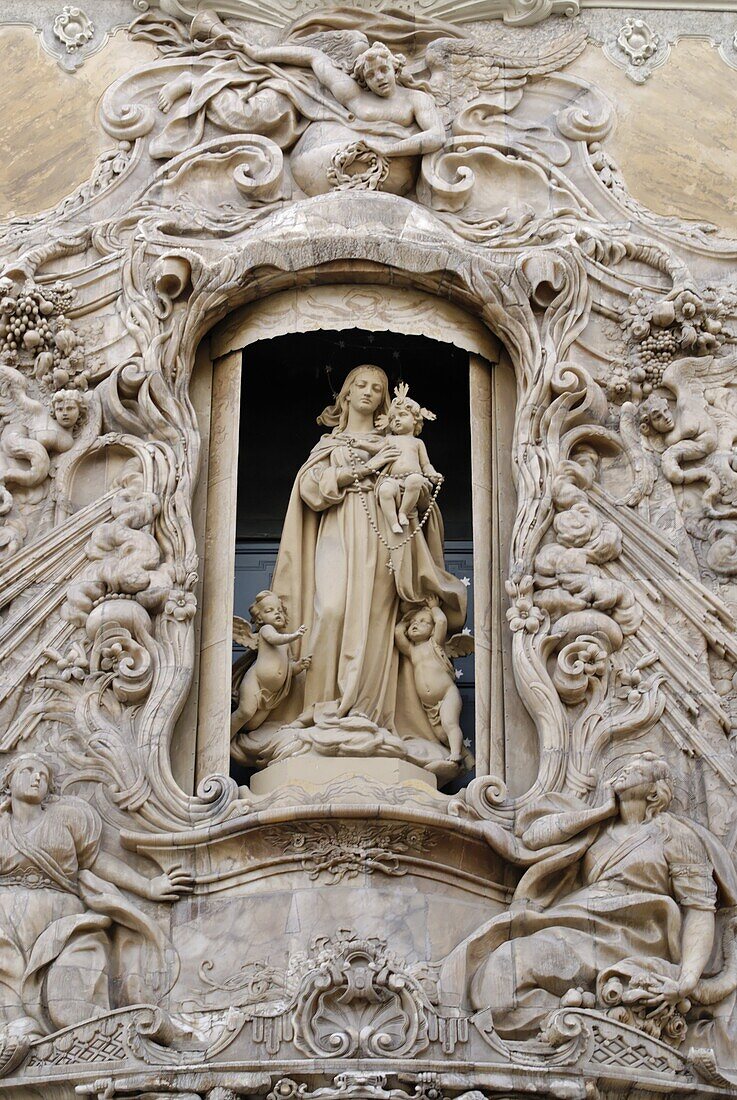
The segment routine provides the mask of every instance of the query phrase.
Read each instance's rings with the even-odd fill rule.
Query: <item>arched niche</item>
[[[173,771],[184,789],[192,789],[208,774],[227,772],[229,761],[229,727],[239,419],[242,375],[248,370],[248,348],[260,341],[289,334],[353,329],[425,337],[460,348],[468,357],[473,532],[474,618],[469,624],[475,636],[475,715],[476,775],[504,775],[513,793],[527,789],[534,779],[538,765],[536,731],[514,687],[509,634],[504,625],[505,600],[504,589],[516,505],[511,460],[515,405],[515,373],[502,345],[482,322],[451,302],[416,289],[368,283],[292,287],[233,310],[200,344],[189,390],[202,437],[202,464],[193,502],[193,519],[201,561],[198,602],[204,611],[198,616],[194,684],[176,727],[172,745]]]

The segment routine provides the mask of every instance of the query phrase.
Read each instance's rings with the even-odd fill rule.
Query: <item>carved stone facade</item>
[[[597,45],[641,84],[695,13],[591,8],[555,0],[337,5],[170,0],[149,5],[93,0],[42,11],[44,44],[80,61],[108,48],[144,51],[105,91],[97,120],[105,146],[89,179],[46,212],[14,214],[0,231],[0,1098],[324,1100],[480,1100],[493,1097],[730,1096],[737,1094],[737,587],[737,245],[713,226],[652,212],[633,197],[609,146],[619,107],[579,72]],[[464,357],[471,408],[451,415],[451,371],[433,395],[428,373],[395,378],[364,353],[303,414],[323,427],[296,462],[281,423],[291,395],[275,364],[268,400],[252,414],[269,426],[268,447],[248,455],[248,478],[285,472],[294,485],[265,582],[242,607],[234,597],[239,432],[247,422],[249,347],[307,331],[341,347],[357,329],[364,342],[421,336]],[[442,522],[456,504],[437,453],[441,433],[469,440],[473,544],[454,571]],[[462,678],[474,668],[474,719]]]

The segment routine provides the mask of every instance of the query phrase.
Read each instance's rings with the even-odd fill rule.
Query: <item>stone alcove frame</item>
[[[278,292],[240,308],[215,327],[198,349],[191,392],[203,438],[202,470],[193,504],[193,518],[203,561],[197,594],[201,612],[197,621],[193,686],[177,725],[173,743],[176,769],[179,758],[189,774],[180,777],[183,787],[191,786],[192,728],[198,729],[194,766],[195,781],[228,768],[228,691],[231,641],[228,626],[233,610],[233,592],[226,579],[233,575],[236,480],[228,474],[237,464],[240,379],[247,366],[242,357],[245,349],[256,341],[291,333],[322,330],[339,331],[349,328],[427,336],[468,351],[473,512],[475,535],[476,614],[471,626],[476,640],[476,735],[478,775],[505,774],[505,756],[512,753],[512,772],[525,773],[525,758],[534,748],[524,738],[531,724],[517,697],[511,670],[511,637],[504,628],[503,586],[515,506],[512,492],[510,452],[515,399],[513,370],[487,328],[446,300],[422,292],[385,284],[333,283]]]
[[[419,233],[410,231],[416,208],[409,202],[378,195],[352,197],[350,209],[342,199],[328,197],[301,204],[302,225],[296,234],[292,224],[283,236],[272,227],[232,257],[228,270],[215,265],[197,270],[190,251],[185,261],[192,274],[192,288],[182,286],[173,314],[179,317],[176,343],[169,346],[166,357],[190,368],[177,371],[176,387],[180,392],[204,335],[228,315],[249,302],[301,285],[361,283],[410,287],[450,301],[482,321],[508,345],[510,361],[516,365],[518,398],[513,459],[517,468],[528,465],[531,421],[539,420],[543,407],[536,394],[548,388],[552,378],[559,385],[567,406],[573,396],[585,403],[585,387],[569,389],[573,378],[561,382],[557,368],[559,356],[574,337],[588,302],[582,290],[583,260],[579,249],[548,249],[523,255],[512,271],[450,241],[444,231],[432,231],[426,221]],[[534,797],[534,791],[561,784],[565,771],[566,747],[565,721],[557,694],[547,674],[542,681],[535,679],[534,693],[541,755],[539,775],[525,798]],[[533,498],[520,499],[510,555],[518,574],[546,527],[539,511],[550,510],[550,497]],[[155,284],[164,268],[182,260],[182,254],[158,249],[138,267],[136,282]],[[525,653],[531,639],[515,638],[516,679],[521,696],[529,702],[530,678],[519,672],[519,662],[532,659],[539,675],[539,659]],[[219,793],[209,812],[234,797],[230,783],[209,777],[205,782],[206,790]],[[183,810],[185,794],[162,769],[161,778]],[[526,526],[535,515],[537,532],[528,550],[521,550],[529,535]],[[200,799],[203,789],[187,806],[209,816]],[[168,747],[173,724],[159,730]],[[315,265],[316,254],[333,255],[323,264]],[[193,439],[188,454],[196,455],[200,441]],[[194,463],[187,483],[190,487],[196,479]],[[541,315],[543,339],[540,335],[536,313]],[[493,790],[500,779],[491,776]],[[348,213],[349,223],[339,224]],[[539,705],[548,696],[547,708]]]
[[[701,272],[730,263],[729,247],[715,248],[700,229],[691,232],[646,212],[630,199],[622,182],[609,187],[590,154],[611,129],[611,107],[589,84],[558,72],[583,46],[576,33],[563,37],[548,59],[523,58],[522,70],[544,76],[545,104],[530,96],[531,115],[556,119],[555,159],[517,144],[507,166],[521,165],[536,187],[565,198],[563,209],[545,208],[536,221],[479,231],[448,213],[464,203],[475,172],[464,167],[458,179],[444,182],[430,165],[414,201],[377,192],[337,192],[315,199],[283,201],[277,190],[282,161],[263,138],[212,140],[160,167],[147,156],[148,137],[158,120],[151,102],[175,62],[166,58],[113,84],[101,105],[101,125],[123,145],[115,172],[106,185],[83,188],[54,211],[11,229],[8,274],[20,280],[37,275],[42,286],[63,275],[79,293],[73,316],[105,328],[104,355],[93,392],[99,435],[87,438],[90,453],[115,446],[143,456],[145,486],[161,501],[156,533],[181,601],[155,623],[151,678],[124,740],[113,721],[92,728],[68,718],[86,747],[71,769],[106,777],[116,804],[126,806],[136,826],[189,827],[228,815],[239,792],[225,776],[203,774],[194,797],[176,782],[170,751],[174,727],[187,697],[194,661],[194,616],[197,557],[191,511],[202,447],[188,388],[200,343],[232,310],[292,287],[337,283],[407,286],[453,303],[486,325],[504,346],[516,373],[517,409],[512,455],[518,502],[507,581],[515,683],[537,730],[540,764],[537,778],[520,798],[508,798],[501,776],[480,774],[465,796],[474,813],[511,818],[517,808],[545,790],[591,791],[597,763],[613,729],[648,729],[658,708],[656,684],[623,723],[615,715],[604,718],[591,745],[581,727],[575,729],[551,675],[550,658],[560,643],[546,615],[530,614],[536,556],[555,517],[553,479],[579,443],[631,456],[605,424],[606,400],[575,345],[593,317],[618,318],[633,283],[671,297],[694,283],[688,263]],[[202,209],[193,220],[181,203],[193,171],[207,164],[216,174],[224,155],[223,185],[248,180],[244,220],[218,225],[219,206],[208,207],[217,186],[201,192]],[[23,562],[42,562],[51,542],[64,538],[75,465],[85,456],[75,453],[59,479],[58,531],[32,546]],[[722,649],[729,615],[698,585],[690,617]],[[487,156],[500,163],[494,139],[475,138],[452,153],[481,166]],[[623,502],[598,494],[589,500],[607,522],[633,524]],[[704,752],[701,732],[678,719],[673,733]],[[23,710],[4,739],[9,749],[27,735],[28,715]],[[35,729],[56,688],[45,688],[30,706]],[[681,585],[679,570],[660,551],[659,574]],[[737,785],[732,765],[718,758],[713,765],[723,780]],[[17,591],[19,567],[10,562],[8,591]],[[670,699],[675,707],[685,670],[678,669]],[[108,750],[96,753],[101,736]]]

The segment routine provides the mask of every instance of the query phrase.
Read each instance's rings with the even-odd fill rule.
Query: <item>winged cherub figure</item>
[[[463,735],[460,725],[462,701],[456,682],[452,659],[470,654],[474,648],[473,638],[467,634],[457,634],[447,640],[447,620],[436,596],[430,595],[425,606],[410,611],[401,619],[395,630],[395,642],[398,650],[412,665],[416,690],[431,725],[440,739],[450,749],[449,762],[460,764],[463,754]]]
[[[303,624],[294,632],[286,632],[287,616],[282,600],[269,589],[259,592],[249,610],[254,628],[236,615],[233,620],[233,636],[235,641],[246,647],[249,652],[240,667],[236,666],[235,679],[242,675],[238,688],[237,709],[231,714],[231,737],[241,729],[255,730],[265,721],[269,713],[288,695],[294,674],[309,668],[312,659],[308,656],[295,661],[288,647],[292,643],[301,639],[307,630]]]
[[[158,99],[160,110],[172,117],[151,144],[152,155],[163,159],[191,147],[193,134],[201,141],[206,119],[228,132],[258,133],[269,137],[284,149],[294,146],[291,161],[293,178],[307,195],[326,193],[334,184],[329,173],[336,154],[364,163],[371,154],[382,162],[381,190],[404,194],[412,186],[419,156],[436,152],[445,142],[445,126],[433,95],[404,71],[406,59],[381,42],[372,42],[359,31],[323,32],[306,41],[263,47],[250,43],[239,31],[223,24],[213,11],[203,10],[196,14],[189,31],[198,51],[216,52],[218,60],[206,77],[185,70],[163,88]]]

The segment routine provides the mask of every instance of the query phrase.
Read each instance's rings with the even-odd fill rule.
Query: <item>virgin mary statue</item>
[[[294,677],[289,695],[258,729],[238,734],[233,743],[234,758],[253,765],[300,754],[400,757],[435,771],[448,756],[420,703],[411,671],[395,648],[394,637],[400,614],[435,597],[447,619],[449,631],[463,627],[466,615],[466,587],[444,569],[442,516],[426,491],[402,536],[393,534],[379,507],[375,488],[383,472],[400,454],[382,433],[390,401],[387,375],[376,365],[361,365],[349,372],[334,404],[324,409],[317,422],[332,429],[319,440],[298,472],[288,506],[272,587],[285,606],[290,631],[303,624],[306,628],[298,657],[311,657],[308,670]]]

